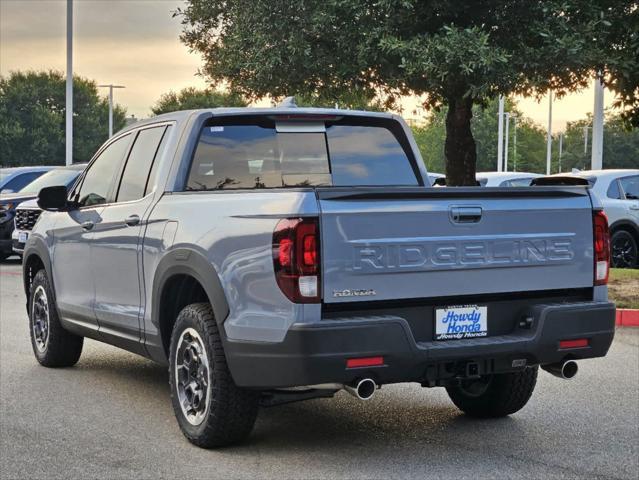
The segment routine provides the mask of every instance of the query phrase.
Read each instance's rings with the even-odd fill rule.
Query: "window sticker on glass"
[[[211,127],[210,128],[210,132],[222,132],[224,131],[224,127],[222,126],[213,126]]]

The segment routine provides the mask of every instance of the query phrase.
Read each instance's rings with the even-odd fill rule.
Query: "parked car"
[[[50,166],[40,166],[36,167],[18,167],[4,168],[0,169],[0,194],[4,194],[17,192],[37,178],[53,168],[55,168]]]
[[[173,409],[183,434],[197,446],[214,447],[240,441],[250,434],[260,407],[319,397],[329,397],[343,389],[366,401],[384,384],[415,381],[425,387],[445,387],[454,404],[470,416],[499,417],[515,413],[527,403],[535,386],[539,366],[560,377],[569,378],[577,374],[577,360],[605,356],[614,336],[615,306],[607,300],[608,230],[599,199],[585,186],[503,188],[498,197],[487,188],[430,188],[427,173],[410,130],[401,118],[385,113],[289,107],[283,108],[233,108],[177,112],[142,121],[119,132],[100,149],[74,188],[54,187],[41,190],[37,202],[44,210],[25,244],[23,267],[32,345],[36,359],[46,367],[72,366],[80,359],[84,337],[106,342],[168,365]]]
[[[542,177],[542,175],[533,173],[523,172],[477,172],[476,174],[477,186],[488,187],[517,187],[530,186],[531,181],[535,178]],[[435,186],[446,186],[446,180],[445,175],[434,174],[437,176],[433,178],[432,185]],[[433,175],[433,174],[429,173],[429,177]]]
[[[489,187],[515,187],[530,186],[530,182],[535,178],[541,177],[542,175],[534,173],[524,172],[477,172],[476,178],[480,186]]]
[[[430,186],[435,186],[438,179],[444,179],[444,183],[445,181],[445,174],[436,173],[432,172],[428,172],[427,176],[429,181]]]
[[[0,260],[4,260],[15,252],[13,248],[20,239],[26,239],[26,233],[20,236],[14,229],[15,223],[16,209],[24,202],[36,198],[41,188],[58,185],[64,185],[70,188],[86,165],[87,164],[77,164],[67,167],[59,167],[51,169],[22,188],[19,192],[0,195]]]
[[[609,170],[591,170],[577,171],[566,174],[557,174],[565,176],[577,176],[588,180],[592,187],[594,193],[598,196],[602,203],[610,225],[612,260],[612,266],[619,268],[639,268],[639,169],[611,169]]]

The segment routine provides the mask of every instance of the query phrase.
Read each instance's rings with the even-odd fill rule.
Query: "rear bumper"
[[[407,321],[400,317],[390,316],[325,320],[315,324],[294,324],[281,344],[225,341],[225,348],[228,364],[235,381],[239,386],[262,389],[335,383],[348,384],[365,377],[373,378],[378,384],[405,382],[418,382],[428,385],[443,385],[450,380],[463,376],[469,362],[475,363],[480,374],[499,373],[517,370],[527,366],[554,363],[566,359],[585,359],[605,356],[612,342],[615,326],[615,305],[608,302],[582,302],[570,304],[548,304],[530,306],[533,322],[530,328],[516,328],[506,335],[439,342],[416,342]],[[346,369],[347,358],[384,356],[384,366]],[[587,347],[565,350],[559,350],[559,341],[586,337],[590,343]]]

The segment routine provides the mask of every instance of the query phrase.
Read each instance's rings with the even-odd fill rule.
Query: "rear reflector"
[[[380,357],[376,357],[356,358],[347,360],[347,368],[355,368],[376,366],[380,366],[384,365],[384,361],[383,357],[379,356]]]
[[[579,348],[588,347],[589,343],[588,339],[575,339],[573,340],[563,340],[559,342],[559,349],[566,349]]]
[[[608,284],[609,265],[610,259],[610,237],[607,217],[603,211],[596,211],[593,213],[594,255],[594,286]]]

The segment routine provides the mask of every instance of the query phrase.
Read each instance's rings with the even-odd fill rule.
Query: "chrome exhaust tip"
[[[559,378],[566,379],[571,379],[575,377],[578,372],[578,367],[577,362],[571,360],[560,362],[555,364],[551,364],[542,366],[544,370]]]
[[[357,398],[363,401],[370,400],[373,396],[377,387],[376,383],[370,378],[367,378],[360,380],[353,386],[345,385],[345,390]]]

